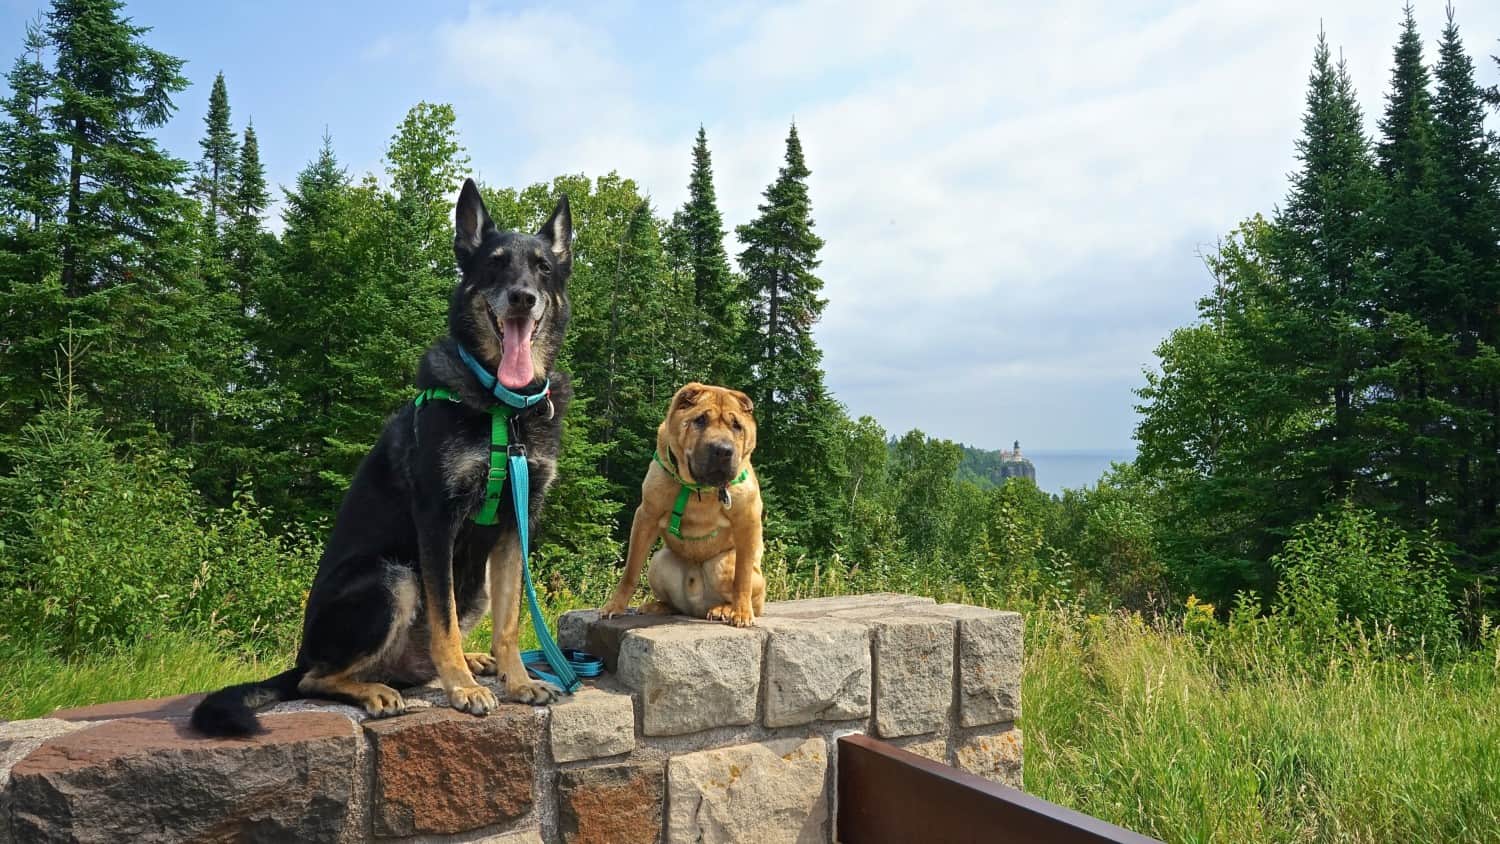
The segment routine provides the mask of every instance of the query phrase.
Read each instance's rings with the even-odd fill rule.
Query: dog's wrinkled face
[[[455,253],[462,278],[450,301],[449,332],[508,388],[514,390],[540,387],[556,357],[570,312],[565,286],[571,270],[571,219],[567,197],[560,197],[554,211],[536,235],[499,231],[492,221],[474,182],[466,179],[455,209]]]
[[[672,400],[665,424],[669,440],[678,452],[691,481],[722,487],[732,482],[755,448],[756,430],[752,402],[743,392],[691,382],[680,389]]]

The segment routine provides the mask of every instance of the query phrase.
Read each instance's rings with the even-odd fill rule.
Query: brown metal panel
[[[860,734],[839,738],[837,779],[838,797],[837,839],[844,844],[881,844],[898,842],[918,844],[943,844],[963,842],[1036,842],[1040,844],[1151,844],[1152,839],[922,757]]]

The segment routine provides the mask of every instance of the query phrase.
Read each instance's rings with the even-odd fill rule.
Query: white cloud
[[[1159,339],[1187,318],[1207,283],[1194,252],[1254,212],[1269,212],[1283,194],[1319,19],[1347,55],[1373,127],[1386,80],[1401,4],[1221,2],[1203,0],[1142,12],[1131,3],[949,3],[921,7],[883,0],[858,6],[807,0],[751,11],[749,6],[687,12],[701,31],[695,43],[633,44],[586,11],[498,11],[479,6],[437,32],[444,73],[475,100],[459,112],[466,124],[527,135],[529,154],[504,166],[520,182],[564,172],[618,170],[639,180],[666,214],[684,199],[692,134],[700,120],[707,126],[726,223],[746,222],[779,166],[786,123],[795,116],[809,161],[815,217],[826,242],[822,272],[831,304],[819,332],[831,385],[856,413],[873,413],[893,428],[918,423],[930,432],[996,445],[1015,436],[1041,447],[1120,447],[1133,428],[1129,392]],[[1500,10],[1467,3],[1458,10],[1472,53],[1487,56],[1500,29]],[[635,68],[663,62],[710,92],[685,103],[682,91],[647,85]],[[1430,46],[1439,34],[1441,7],[1420,9],[1419,23]],[[917,383],[932,394],[931,404],[910,408],[897,398]],[[485,141],[465,135],[477,163],[486,164]],[[562,108],[555,121],[535,112],[537,102]],[[942,399],[960,391],[967,397],[961,409]]]

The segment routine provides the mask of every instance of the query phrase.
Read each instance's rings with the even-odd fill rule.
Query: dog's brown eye
[[[537,268],[538,273],[544,276],[549,275],[551,271],[551,266],[544,260],[539,260]]]
[[[706,414],[701,414],[693,420],[693,423],[696,427],[701,429],[706,427],[708,423],[708,415]]]
[[[732,428],[734,431],[739,432],[743,430],[741,423],[738,419],[733,419],[731,422]]]

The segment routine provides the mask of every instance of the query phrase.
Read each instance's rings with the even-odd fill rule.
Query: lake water
[[[1128,462],[1134,459],[1134,450],[1028,450],[1022,452],[1035,465],[1038,488],[1050,493],[1059,494],[1065,489],[1094,486],[1112,462]]]

